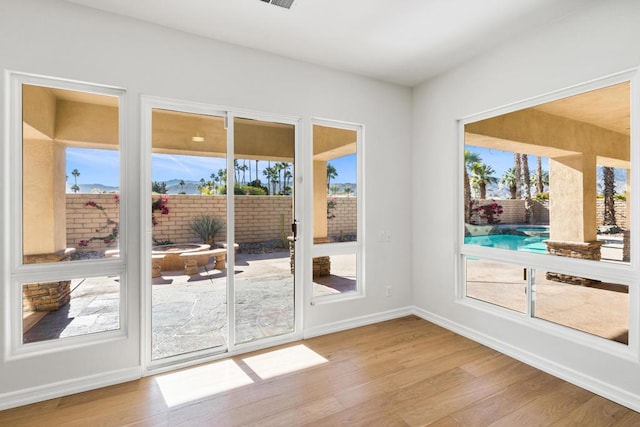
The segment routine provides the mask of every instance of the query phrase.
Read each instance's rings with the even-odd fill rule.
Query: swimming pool
[[[548,237],[525,235],[496,234],[494,235],[472,236],[465,237],[464,242],[466,244],[478,245],[503,249],[522,251],[537,253],[547,253],[546,244],[542,242],[548,239]]]

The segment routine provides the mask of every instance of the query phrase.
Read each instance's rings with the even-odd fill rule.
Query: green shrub
[[[267,195],[267,191],[261,187],[256,187],[249,185],[235,185],[234,191],[234,195]],[[225,195],[227,194],[226,186],[224,185],[220,187],[220,194]]]
[[[215,237],[224,229],[224,223],[219,218],[204,214],[193,218],[190,225],[192,230],[197,236],[201,238],[203,242],[213,246],[215,243]]]

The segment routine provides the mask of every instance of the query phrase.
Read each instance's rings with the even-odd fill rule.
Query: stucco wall
[[[310,174],[301,167],[311,163],[311,118],[322,118],[364,125],[365,131],[366,163],[363,180],[371,190],[364,193],[367,217],[366,261],[362,278],[366,281],[366,297],[332,304],[309,304],[311,280],[300,280],[302,320],[297,330],[300,337],[308,330],[322,331],[324,327],[356,319],[377,319],[378,314],[393,312],[411,304],[411,258],[406,254],[407,242],[411,241],[411,171],[411,89],[227,44],[57,0],[3,0],[0,5],[0,69],[124,88],[122,156],[121,173],[126,179],[121,193],[126,200],[126,218],[120,219],[127,232],[127,256],[120,261],[127,272],[122,276],[124,320],[122,337],[109,341],[94,340],[85,345],[69,347],[63,345],[48,354],[1,362],[0,368],[0,406],[11,394],[11,402],[24,402],[55,390],[49,397],[137,377],[143,372],[141,342],[145,333],[142,296],[149,284],[145,282],[145,267],[151,260],[143,255],[145,243],[153,230],[144,228],[141,198],[150,184],[143,125],[142,96],[150,96],[283,116],[300,121],[299,145],[302,161],[296,171],[302,220],[309,222],[312,215]],[[8,200],[16,167],[6,157],[6,144],[1,145],[4,178],[0,181],[0,225],[3,237],[10,234],[10,223],[17,200]],[[9,257],[1,256],[0,267],[3,283],[12,283]],[[394,238],[383,246],[374,243],[379,230],[389,230]],[[14,247],[3,238],[0,254],[12,254]],[[6,102],[0,104],[0,117],[7,117]],[[0,98],[7,99],[6,85],[0,85]],[[0,330],[7,331],[6,316],[1,316]],[[6,340],[0,340],[0,354],[6,354]],[[0,306],[7,307],[9,303],[2,292]],[[392,298],[385,295],[387,286],[393,286]],[[390,212],[389,206],[401,208]]]
[[[640,46],[634,41],[640,39],[640,2],[633,0],[617,0],[609,2],[598,2],[580,12],[498,47],[455,69],[414,88],[413,128],[414,134],[413,168],[414,182],[438,183],[438,210],[434,209],[431,197],[413,198],[413,295],[415,304],[424,315],[556,374],[629,405],[640,402],[640,367],[637,354],[626,358],[619,356],[603,343],[588,345],[580,340],[498,314],[493,310],[460,303],[457,296],[458,266],[462,263],[457,257],[457,236],[461,187],[460,154],[458,121],[467,117],[636,67],[640,56]],[[633,297],[632,302],[637,306],[639,300]]]

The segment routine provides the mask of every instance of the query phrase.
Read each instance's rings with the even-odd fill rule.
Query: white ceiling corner
[[[295,0],[290,10],[258,0],[64,0],[69,2],[126,16],[205,37],[252,48],[299,60],[403,85],[412,86],[471,58],[496,45],[539,28],[600,0],[309,0]]]

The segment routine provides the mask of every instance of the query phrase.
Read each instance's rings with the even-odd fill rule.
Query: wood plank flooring
[[[175,390],[173,398],[167,385],[174,372],[0,412],[0,426],[39,426],[46,425],[83,426],[335,426],[344,425],[379,426],[640,426],[640,414],[554,377],[414,316],[403,318],[298,342],[180,371],[174,375],[193,375],[184,390]],[[280,375],[270,376],[274,371],[297,365],[300,355],[327,359],[323,363]],[[273,352],[285,349],[300,350],[292,357]],[[252,357],[261,355],[267,360],[258,365]],[[225,375],[214,375],[222,367],[230,367]],[[173,383],[175,388],[181,385],[179,380]]]

